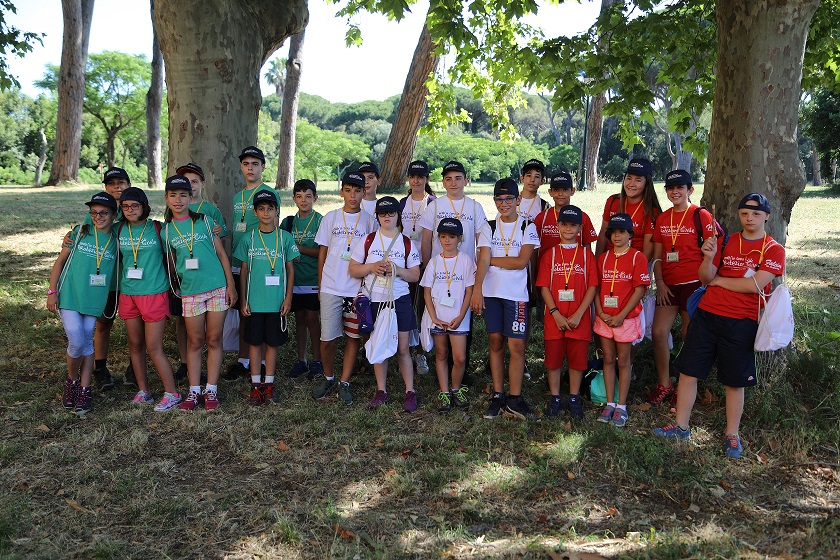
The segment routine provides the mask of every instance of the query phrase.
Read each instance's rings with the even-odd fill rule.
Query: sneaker
[[[531,375],[527,363],[524,364],[523,379],[525,380],[529,380],[531,379]]]
[[[379,407],[385,403],[389,394],[386,391],[378,390],[369,404],[369,409],[373,410]],[[338,390],[341,391],[341,386]]]
[[[505,393],[493,393],[488,407],[483,416],[486,419],[494,419],[502,414],[502,409],[505,404]]]
[[[581,398],[577,395],[570,395],[568,403],[568,410],[571,416],[576,419],[580,420],[584,420],[584,413]]]
[[[264,402],[267,404],[275,404],[279,401],[278,397],[274,392],[274,383],[268,383],[263,385],[263,390]]]
[[[353,401],[349,382],[340,382],[338,388],[338,398],[346,405],[351,405]]]
[[[221,376],[223,380],[229,381],[233,381],[243,377],[250,377],[250,371],[240,362],[238,361],[228,367],[226,371]]]
[[[678,390],[675,390],[670,399],[670,412],[672,413],[676,413],[677,401]]]
[[[298,360],[286,374],[288,378],[296,379],[301,377],[309,372],[309,368],[308,364],[304,361]]]
[[[442,391],[438,393],[437,398],[440,404],[437,410],[438,413],[443,414],[448,414],[451,410],[451,397],[449,392],[444,392]]]
[[[740,459],[742,455],[743,448],[739,436],[736,434],[726,435],[726,454],[728,458],[735,459]]]
[[[135,374],[131,363],[127,367],[124,375],[124,379],[123,384],[134,387],[138,387]]]
[[[457,390],[451,392],[452,400],[454,401],[454,405],[460,409],[464,410],[468,410],[470,407],[470,402],[466,394],[468,392],[468,388],[466,386],[462,386]]]
[[[690,429],[686,429],[684,430],[674,423],[666,426],[654,428],[652,431],[653,435],[668,439],[688,439],[690,436]]]
[[[417,395],[415,391],[406,391],[403,402],[403,410],[408,413],[412,413],[416,411],[418,402]]]
[[[253,406],[259,406],[265,403],[265,398],[261,385],[256,383],[252,383],[250,396],[249,399],[249,404]]]
[[[217,395],[217,392],[213,390],[205,390],[203,396],[204,406],[205,410],[210,411],[218,409],[220,405]]]
[[[504,410],[506,416],[509,415],[519,420],[526,420],[535,416],[531,408],[522,396],[519,396],[515,398],[508,398],[505,405]]]
[[[610,423],[614,412],[615,408],[611,406],[606,406],[602,411],[602,413],[598,416],[597,421],[605,423]]]
[[[188,369],[186,364],[181,363],[178,368],[174,373],[174,377],[175,381],[182,381],[188,377]]]
[[[426,356],[423,354],[418,352],[414,357],[415,364],[418,375],[429,375],[429,368]]]
[[[92,390],[90,386],[86,387],[80,387],[78,391],[74,407],[74,412],[77,414],[82,415],[86,414],[92,410]]]
[[[178,408],[179,410],[191,412],[197,407],[201,404],[202,398],[201,394],[194,391],[190,391],[187,396],[183,401],[179,403]]]
[[[645,401],[652,405],[658,405],[669,400],[675,392],[676,385],[672,382],[670,386],[666,387],[660,384],[656,385],[652,392],[647,397]]]
[[[545,410],[544,416],[551,418],[555,418],[561,414],[563,410],[563,405],[562,400],[560,396],[552,396]]]
[[[97,390],[101,391],[110,390],[115,386],[115,382],[110,372],[106,366],[93,371],[93,375],[96,383]]]
[[[163,397],[157,404],[154,408],[155,412],[163,412],[175,407],[181,403],[182,399],[180,393],[173,393],[165,392]]]
[[[312,391],[312,398],[320,400],[328,396],[335,387],[337,383],[336,378],[328,379],[322,374],[314,379],[319,383]]]
[[[80,384],[79,380],[72,380],[69,375],[65,377],[63,386],[62,399],[62,403],[65,409],[72,410],[74,409],[76,402],[78,393],[80,389]]]
[[[613,413],[612,418],[612,424],[617,427],[623,427],[626,425],[628,418],[628,414],[626,409],[621,409],[616,407]]]
[[[138,405],[151,404],[155,402],[149,391],[144,391],[140,390],[135,396],[132,401],[133,404]]]
[[[308,377],[310,380],[313,379],[319,375],[323,375],[324,373],[323,365],[321,361],[313,361],[309,366]]]

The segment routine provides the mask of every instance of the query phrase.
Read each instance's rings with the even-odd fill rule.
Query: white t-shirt
[[[423,228],[432,232],[433,241],[432,246],[432,257],[440,254],[442,250],[436,231],[439,221],[445,218],[455,218],[461,221],[463,228],[464,241],[460,245],[459,250],[465,252],[475,261],[476,257],[476,249],[475,238],[476,234],[487,221],[483,208],[478,202],[467,196],[458,201],[451,200],[445,195],[435,199],[428,207],[424,213],[420,223]]]
[[[539,248],[540,243],[536,228],[533,223],[528,223],[523,232],[522,228],[523,220],[518,216],[516,222],[506,223],[500,219],[496,220],[496,228],[491,237],[491,229],[488,223],[482,228],[478,247],[490,247],[492,257],[517,257],[520,253],[520,248],[524,245],[533,245],[535,250]],[[482,292],[485,297],[494,297],[506,299],[513,301],[528,301],[528,281],[527,266],[521,269],[515,270],[504,269],[491,265],[486,274],[482,288]],[[506,242],[508,246],[507,254],[505,248]]]
[[[423,228],[421,224],[422,217],[426,209],[431,203],[429,200],[430,196],[424,192],[422,201],[413,200],[410,195],[405,198],[405,204],[401,214],[404,235],[408,236],[419,252],[421,245]]]
[[[530,221],[534,221],[537,215],[549,206],[541,197],[537,196],[532,199],[521,198],[517,211],[518,215]]]
[[[397,231],[397,237],[391,246],[392,239],[378,231],[370,246],[366,260],[364,256],[364,242],[356,244],[352,254],[352,260],[363,264],[377,262],[383,260],[386,251],[391,247],[387,258],[398,268],[411,268],[417,266],[421,263],[420,252],[410,243],[411,250],[406,261],[404,240],[399,237],[405,237]],[[370,296],[371,302],[379,302],[389,300],[389,294],[384,283],[384,278],[369,274],[364,278],[365,286],[372,291]],[[409,287],[407,282],[399,277],[394,277],[393,293],[394,300],[409,294]],[[358,283],[359,279],[353,279]]]
[[[347,213],[340,209],[328,212],[322,219],[315,240],[317,244],[328,248],[327,256],[323,267],[320,290],[337,296],[352,297],[357,295],[359,288],[359,280],[350,276],[348,271],[349,263],[349,258],[357,245],[362,245],[366,236],[377,229],[377,224],[371,215],[363,211],[353,214]],[[340,257],[347,250],[346,260]],[[350,245],[348,250],[348,236]]]
[[[361,201],[361,209],[369,214],[375,218],[375,209],[377,201],[376,199],[370,201],[363,198]]]
[[[430,287],[436,316],[443,322],[449,322],[457,317],[463,304],[466,288],[475,285],[476,264],[465,252],[459,252],[458,256],[444,259],[443,255],[438,255],[432,258],[425,270],[420,283],[422,287]],[[469,330],[471,310],[468,308],[463,320],[455,331],[465,331]],[[452,306],[443,305],[440,301],[448,295],[453,299]],[[452,275],[452,280],[447,288],[448,272]]]

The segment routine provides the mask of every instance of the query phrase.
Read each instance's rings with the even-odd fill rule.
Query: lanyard
[[[398,236],[401,235],[398,230],[395,234],[391,239],[391,242],[386,250],[383,239],[385,236],[381,229],[379,232],[379,238],[383,253],[383,260],[388,261],[391,250],[396,241]],[[408,255],[405,256],[408,257]]]
[[[617,270],[617,265],[619,257],[625,254],[629,251],[629,246],[623,253],[619,254],[613,251],[614,259],[614,266],[611,284],[610,291],[610,297],[613,297],[614,293],[614,286]],[[605,259],[605,265],[606,263],[606,257]]]
[[[539,196],[535,196],[531,201],[531,202],[525,215],[520,214],[523,218],[528,219],[530,219],[531,213],[533,206],[539,198]],[[519,207],[521,208],[522,204],[521,205],[521,201]]]
[[[311,210],[311,215],[309,220],[303,232],[301,234],[297,227],[297,221],[293,219],[294,225],[294,233],[296,240],[297,244],[302,244],[306,234],[313,220],[315,214],[315,210]]]
[[[446,273],[447,293],[447,297],[451,297],[451,293],[450,288],[452,282],[454,278],[454,273],[455,273],[460,252],[456,253],[455,260],[451,274],[446,265],[446,258],[441,253],[442,262]]]
[[[137,259],[139,250],[142,240],[144,234],[146,230],[148,223],[148,219],[144,223],[143,229],[137,242],[137,246],[135,247],[133,239],[132,231],[130,222],[128,225],[129,238],[134,260],[134,268],[137,269]]]
[[[408,198],[411,205],[411,207],[412,231],[416,231],[416,225],[420,215],[420,213],[414,211],[414,200],[410,194]],[[428,198],[424,193],[424,197],[421,202],[422,206],[421,208],[421,212],[427,208],[428,204]],[[454,210],[454,204],[453,207]]]
[[[563,253],[563,249],[562,245],[560,246],[561,260],[564,267],[563,273],[565,278],[565,290],[568,290],[569,282],[571,275],[573,271],[573,266],[575,262],[577,253],[580,246],[579,244],[576,244],[574,253],[571,261],[568,268],[568,273],[566,272],[565,267],[565,261]]]
[[[181,233],[174,220],[171,222],[187,248],[188,248],[190,254],[190,258],[193,258],[193,250],[195,239],[194,233],[195,225],[195,220],[190,219],[191,223],[191,228],[190,242],[189,244]]]
[[[518,216],[514,225],[510,239],[506,241],[503,232],[503,226],[504,222],[500,219],[498,221],[499,228],[498,229],[501,240],[505,250],[505,256],[507,257],[511,246],[515,236],[516,227],[520,221]]]
[[[357,231],[361,216],[361,212],[358,213],[357,220],[352,233],[347,226],[346,215],[342,209],[342,216],[344,223],[345,230],[347,233],[347,251],[351,250],[350,249],[352,238]]]
[[[674,210],[672,209],[670,216],[670,234],[672,241],[672,252],[676,250],[675,246],[677,238],[683,222],[688,213],[690,207],[685,210],[681,219],[678,226],[676,233],[674,232],[673,223]]]
[[[199,204],[196,210],[196,212],[201,212],[201,209],[203,205],[204,201],[203,199]]]
[[[463,199],[460,213],[455,208],[454,202],[451,198],[447,197],[452,207],[456,219],[461,220],[464,215],[464,210],[466,203],[466,195]]]
[[[265,251],[266,257],[270,265],[271,269],[271,275],[273,276],[275,272],[275,267],[277,259],[279,252],[279,234],[276,227],[274,231],[275,235],[275,253],[273,261],[265,243],[262,232],[261,230],[258,230],[259,236]]]
[[[246,189],[242,189],[241,193],[242,209],[241,222],[245,222],[246,208],[246,204],[245,197],[244,193]],[[250,204],[252,199],[259,187],[255,187],[249,196],[247,203]]]
[[[101,263],[103,259],[111,240],[110,234],[108,240],[100,255],[99,248],[98,235],[98,231],[94,226],[95,240],[95,257],[97,269],[96,275],[100,274]]]
[[[759,260],[755,267],[756,272],[763,261],[763,258],[767,242],[767,235],[765,232],[763,239],[762,247],[760,251]],[[743,253],[742,248],[742,243],[743,237],[739,233],[739,253],[744,257],[758,250],[754,249],[745,254]]]

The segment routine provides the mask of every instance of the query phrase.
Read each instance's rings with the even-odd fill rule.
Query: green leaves
[[[14,87],[20,88],[19,82],[9,71],[6,60],[7,56],[12,55],[22,58],[27,53],[32,51],[33,46],[36,42],[43,45],[42,37],[46,35],[42,33],[26,32],[9,25],[6,21],[5,15],[7,12],[16,13],[16,8],[11,0],[0,0],[0,90],[5,91]]]

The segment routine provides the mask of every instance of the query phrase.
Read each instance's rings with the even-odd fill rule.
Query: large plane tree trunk
[[[81,148],[83,105],[85,90],[85,76],[94,0],[62,0],[63,24],[63,34],[62,53],[57,92],[58,99],[55,146],[52,166],[47,185],[55,185],[64,181],[77,181]]]
[[[264,2],[257,0],[155,0],[154,23],[165,62],[169,120],[169,173],[180,163],[193,161],[202,166],[206,176],[208,198],[220,207],[226,220],[231,221],[231,201],[233,194],[245,185],[239,167],[238,155],[246,145],[256,144],[258,116],[261,101],[260,70],[267,58],[290,36],[301,31],[309,20],[306,0],[291,0],[287,2]]]
[[[707,170],[703,202],[708,207],[716,205],[718,219],[731,231],[741,230],[737,214],[737,203],[747,192],[765,193],[771,203],[772,211],[766,232],[784,245],[792,207],[805,188],[804,168],[798,154],[797,135],[798,115],[804,51],[810,22],[820,0],[733,0],[716,4],[716,19],[718,27],[718,57]]]
[[[382,192],[396,192],[404,188],[408,165],[412,159],[421,123],[425,113],[428,91],[425,83],[431,73],[437,68],[438,58],[434,51],[435,46],[427,27],[424,25],[413,56],[395,118],[382,159],[380,188]]]
[[[153,53],[151,63],[151,81],[149,89],[146,95],[146,118],[147,140],[146,144],[147,162],[147,182],[149,188],[160,188],[163,183],[161,172],[162,167],[161,156],[161,129],[160,125],[162,106],[163,82],[164,78],[163,59],[157,34],[153,30]],[[154,0],[151,4],[152,19],[154,19]]]
[[[285,83],[282,90],[283,98],[281,118],[278,167],[276,182],[276,189],[285,189],[291,187],[294,183],[294,171],[296,128],[302,67],[302,53],[305,36],[305,29],[291,37],[288,57],[286,63]],[[282,88],[278,85],[278,96]]]

